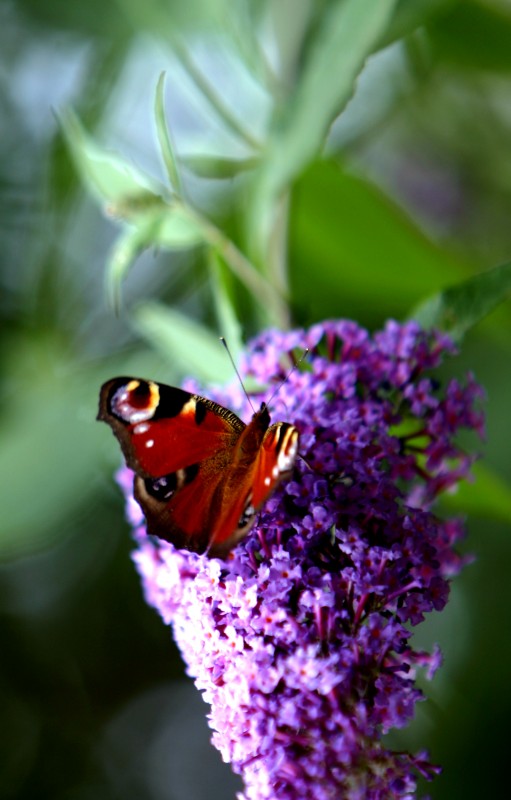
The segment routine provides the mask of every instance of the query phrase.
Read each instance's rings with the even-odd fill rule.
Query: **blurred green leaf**
[[[98,146],[82,127],[77,117],[69,110],[59,116],[63,132],[78,171],[92,192],[101,203],[113,204],[115,213],[120,214],[123,207],[129,208],[129,204],[141,208],[160,203],[164,188],[150,176],[142,172],[117,155]]]
[[[175,190],[178,195],[182,195],[182,185],[179,170],[174,151],[166,119],[165,110],[165,72],[161,72],[156,89],[155,100],[155,117],[157,133],[162,157],[164,163],[171,187]]]
[[[137,32],[148,31],[168,44],[178,32],[193,30],[195,34],[209,31],[221,22],[225,23],[225,19],[229,14],[234,13],[232,0],[189,0],[182,2],[171,0],[146,0],[142,3],[138,0],[116,0],[115,5],[129,22],[131,28]]]
[[[293,191],[290,232],[290,276],[293,302],[304,311],[307,319],[343,315],[364,318],[370,309],[381,319],[389,314],[403,316],[410,306],[449,281],[460,280],[465,272],[456,259],[432,243],[401,209],[373,184],[341,169],[337,163],[330,161],[316,164],[297,183]]]
[[[356,78],[363,66],[368,55],[386,28],[395,4],[395,0],[355,0],[345,0],[331,3],[327,6],[312,42],[294,92],[275,120],[267,149],[255,178],[252,214],[249,224],[255,250],[260,255],[261,244],[266,245],[277,198],[322,149],[329,127],[351,96]]]
[[[222,383],[232,377],[232,367],[218,336],[183,313],[156,303],[146,303],[139,306],[134,312],[134,323],[136,328],[146,340],[160,352],[164,358],[174,366],[178,364],[184,374],[191,375],[204,383]]]
[[[461,481],[455,492],[443,495],[441,503],[447,512],[452,513],[472,515],[509,523],[511,522],[511,486],[487,465],[477,462],[472,469],[474,481]]]
[[[170,249],[189,248],[201,244],[204,240],[204,233],[198,221],[188,213],[186,207],[177,204],[165,206],[152,212],[141,213],[135,219],[132,226],[127,227],[116,240],[106,266],[107,295],[114,308],[119,308],[120,289],[122,281],[139,254],[147,248],[159,246]]]
[[[290,182],[321,149],[328,129],[353,92],[354,83],[374,42],[385,28],[391,15],[395,0],[380,0],[376,6],[372,0],[345,0],[332,3],[325,13],[312,45],[295,91],[284,114],[283,124],[277,126],[267,161],[274,170],[274,180],[278,190]]]
[[[259,39],[259,32],[268,22],[268,14],[273,14],[274,8],[269,9],[266,3],[254,2],[243,0],[235,4],[230,3],[219,21],[236,50],[237,55],[242,61],[244,66],[258,84],[265,87],[271,94],[278,92],[277,78],[264,47]]]
[[[0,435],[2,442],[0,453],[2,524],[0,532],[0,558],[14,558],[53,544],[67,532],[61,528],[63,519],[84,502],[97,472],[101,433],[95,422],[97,407],[97,393],[100,383],[95,367],[82,368],[73,363],[62,343],[56,339],[40,335],[10,343],[8,369],[11,394],[3,397],[6,411],[1,420]]]
[[[146,229],[143,225],[132,227],[128,227],[120,234],[115,242],[106,264],[106,279],[107,295],[111,306],[118,311],[120,304],[121,284],[130,268],[139,254],[151,244],[152,225],[148,225]]]
[[[231,273],[217,252],[210,250],[209,254],[211,271],[214,277],[211,283],[219,329],[228,346],[235,363],[239,364],[239,357],[243,348],[243,343],[240,323],[236,315],[230,294],[231,286]]]
[[[138,254],[147,247],[159,246],[171,249],[191,247],[207,241],[221,256],[239,278],[260,300],[263,307],[272,313],[274,322],[283,317],[283,302],[270,283],[266,281],[248,260],[222,232],[190,207],[178,200],[165,202],[163,186],[161,194],[148,190],[148,186],[157,187],[147,176],[134,170],[116,156],[108,155],[89,138],[74,115],[66,114],[63,123],[63,129],[82,175],[101,199],[110,201],[109,214],[133,223],[134,229],[121,237],[114,248],[107,267],[107,285],[110,298],[118,306],[120,283]],[[159,125],[166,125],[163,116],[162,81],[160,77],[159,90]],[[167,150],[166,157],[172,160],[173,156]]]
[[[154,215],[154,219],[149,218],[147,223],[156,225],[151,233],[153,245],[173,249],[188,248],[203,243],[207,238],[207,231],[200,218],[196,215],[186,206],[176,203],[166,207],[165,211],[158,215]]]
[[[256,150],[260,149],[260,143],[254,135],[250,127],[245,125],[245,121],[240,119],[239,115],[231,110],[230,106],[226,103],[214,83],[195,62],[188,46],[183,43],[178,37],[174,36],[172,40],[172,47],[174,55],[178,57],[183,68],[226,128],[228,130],[252,149]],[[230,8],[228,13],[232,13]]]
[[[235,177],[239,174],[254,169],[258,163],[258,158],[233,159],[199,154],[184,156],[181,159],[184,165],[198,177],[212,179],[230,179]]]
[[[490,313],[495,308],[511,296],[511,262],[472,277],[459,284],[452,286],[421,304],[410,316],[426,328],[436,327],[449,333],[453,339],[460,340],[466,332]]]
[[[119,38],[123,39],[133,33],[119,15],[117,3],[106,3],[102,0],[91,0],[85,5],[81,3],[70,3],[66,0],[52,0],[42,3],[37,0],[23,0],[18,4],[23,13],[24,24],[30,28],[33,36],[43,38],[46,28],[50,31],[57,31],[59,35],[67,38],[71,41],[89,41]],[[88,69],[93,69],[95,65],[91,65]]]
[[[428,26],[428,30],[432,49],[437,58],[449,62],[453,62],[465,69],[476,70],[489,70],[508,73],[511,71],[511,5],[507,2],[466,0],[458,4],[448,13],[439,17]]]
[[[378,47],[384,47],[400,38],[408,35],[419,27],[465,1],[466,0],[415,0],[411,3],[410,0],[398,0],[394,14],[388,28],[378,43]]]

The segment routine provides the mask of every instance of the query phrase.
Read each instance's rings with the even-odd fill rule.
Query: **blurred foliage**
[[[435,800],[499,794],[509,712],[507,612],[511,513],[509,441],[511,309],[507,302],[511,251],[511,10],[506,0],[379,0],[376,12],[373,0],[224,0],[83,2],[5,0],[0,7],[0,191],[1,281],[0,418],[3,523],[0,533],[0,585],[2,749],[1,797],[178,800],[234,796],[236,783],[203,743],[208,737],[201,710],[180,681],[183,671],[166,629],[144,604],[129,556],[130,546],[120,498],[111,478],[120,458],[114,442],[95,422],[98,387],[113,374],[137,374],[175,384],[187,373],[205,382],[227,380],[232,372],[216,338],[224,333],[236,358],[245,340],[266,324],[308,324],[329,316],[349,316],[375,330],[389,315],[402,319],[414,314],[464,337],[461,356],[446,367],[443,376],[472,369],[488,391],[488,441],[477,481],[452,498],[450,512],[470,511],[471,549],[478,559],[456,583],[452,605],[418,633],[426,646],[439,639],[447,658],[413,727],[399,736],[400,747],[428,747],[445,772],[428,791]]]

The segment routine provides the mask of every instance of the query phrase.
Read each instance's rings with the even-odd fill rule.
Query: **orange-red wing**
[[[209,400],[189,393],[177,388],[133,378],[116,378],[102,386],[98,418],[104,420],[111,426],[121,445],[127,464],[136,472],[144,477],[159,477],[201,462],[233,446],[245,426],[233,413]]]
[[[294,426],[287,423],[276,423],[269,428],[265,435],[257,458],[253,480],[252,501],[253,506],[258,509],[280,482],[284,478],[291,472],[296,458],[298,447],[298,431]]]
[[[222,486],[221,512],[216,516],[211,533],[211,543],[210,548],[212,553],[224,554],[230,550],[236,542],[245,536],[255,522],[256,513],[278,485],[292,470],[298,449],[298,432],[295,427],[286,423],[278,423],[273,425],[265,432],[257,451],[253,453],[253,459],[248,463],[242,459],[237,459],[238,451],[243,446],[241,441],[236,445],[233,455],[233,464]],[[249,439],[253,427],[256,441],[258,437],[257,431],[260,427],[259,412],[244,432],[244,438]]]
[[[221,475],[217,474],[212,480],[206,481],[200,471],[194,481],[182,489],[168,502],[165,512],[165,517],[170,524],[171,540],[175,543],[178,538],[183,544],[179,545],[198,552],[207,551],[210,556],[224,556],[248,530],[248,528],[236,536],[237,527],[243,513],[245,490],[243,486],[239,486],[240,492],[233,496],[227,496]]]

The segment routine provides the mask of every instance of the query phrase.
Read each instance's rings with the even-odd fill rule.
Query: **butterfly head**
[[[255,411],[252,417],[252,423],[258,423],[259,427],[264,428],[265,430],[269,427],[271,419],[269,408],[265,402],[262,402],[260,407],[258,411]]]

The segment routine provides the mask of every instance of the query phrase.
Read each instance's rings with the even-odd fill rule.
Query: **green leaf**
[[[439,59],[472,70],[489,70],[508,74],[511,70],[511,8],[509,3],[491,3],[474,0],[465,0],[458,4],[447,14],[441,16],[428,26],[429,39],[433,54]]]
[[[76,116],[72,112],[68,111],[59,117],[63,132],[78,171],[94,195],[103,203],[112,204],[112,213],[121,215],[122,206],[129,208],[130,201],[138,209],[160,203],[164,188],[148,175],[137,169],[119,156],[98,146],[85,131]]]
[[[259,150],[260,144],[250,129],[239,118],[237,114],[233,113],[218,91],[214,83],[197,65],[191,55],[190,48],[184,45],[178,37],[173,37],[172,42],[173,53],[180,61],[190,80],[192,80],[205,99],[209,103],[224,126],[234,134],[235,138],[243,141],[252,149]]]
[[[151,247],[162,247],[170,249],[184,249],[199,245],[204,242],[204,234],[199,222],[187,212],[185,207],[177,204],[173,206],[165,206],[152,212],[141,213],[135,219],[132,226],[127,227],[116,240],[106,266],[107,294],[112,306],[118,310],[120,297],[120,286],[127,273],[140,253]]]
[[[258,163],[258,158],[232,159],[198,154],[181,157],[183,164],[198,177],[209,179],[231,179],[244,172],[254,169]]]
[[[376,4],[371,0],[344,0],[333,4],[326,13],[287,111],[283,127],[276,131],[270,159],[276,185],[282,187],[298,174],[303,168],[321,149],[330,126],[352,94],[356,77],[361,70],[372,46],[388,22],[396,0],[381,0]]]
[[[399,0],[390,24],[378,44],[379,48],[387,46],[391,43],[408,35],[421,26],[445,13],[466,0],[412,0]]]
[[[118,312],[120,305],[121,286],[122,282],[138,255],[148,246],[145,231],[137,227],[133,228],[127,228],[116,240],[106,264],[106,287],[107,295],[110,305]]]
[[[488,466],[477,462],[472,469],[474,481],[462,481],[454,493],[443,495],[441,505],[450,513],[462,513],[511,523],[511,488],[508,483]]]
[[[158,82],[155,97],[155,118],[157,133],[161,151],[162,158],[166,169],[170,184],[178,195],[182,195],[182,185],[179,170],[166,120],[165,111],[164,95],[165,85],[165,72],[161,72]]]
[[[200,218],[190,209],[186,206],[177,203],[167,207],[164,213],[160,215],[159,224],[155,229],[153,243],[157,246],[173,249],[189,248],[200,244],[206,241],[208,233]]]
[[[464,268],[454,258],[431,242],[403,211],[377,187],[369,181],[343,171],[334,161],[324,161],[313,166],[296,184],[292,196],[289,238],[291,295],[293,302],[311,319],[342,315],[367,320],[369,325],[389,315],[404,316],[412,304],[419,302],[421,298],[436,291],[449,280],[453,282],[464,277]]]
[[[331,124],[346,104],[353,92],[355,81],[367,57],[386,28],[395,4],[395,0],[338,0],[329,5],[323,16],[294,92],[274,123],[274,127],[266,152],[256,176],[252,214],[248,230],[254,232],[259,248],[266,243],[276,200],[286,188],[321,151]]]
[[[278,90],[278,81],[266,52],[259,38],[260,31],[268,25],[270,15],[274,13],[274,7],[270,11],[265,3],[254,3],[242,0],[234,5],[230,2],[219,19],[230,45],[234,46],[237,56],[241,61],[243,66],[258,84],[272,94],[276,94]]]
[[[230,293],[231,285],[231,273],[217,252],[210,250],[209,255],[212,278],[211,286],[213,294],[219,329],[226,342],[235,363],[239,363],[239,357],[243,348],[243,343],[240,324],[235,312]]]
[[[85,501],[98,469],[98,451],[101,445],[101,430],[95,421],[100,381],[96,365],[80,366],[70,357],[69,343],[40,333],[12,340],[3,365],[9,375],[9,393],[15,402],[8,403],[0,425],[2,444],[0,451],[2,525],[0,531],[0,559],[24,556],[30,552],[53,544],[68,531],[62,528],[62,520]]]
[[[447,289],[422,303],[410,316],[426,328],[434,327],[449,333],[454,340],[461,340],[467,331],[484,318],[500,304],[511,296],[511,262],[505,264],[474,276],[463,282]]]
[[[192,375],[204,383],[222,383],[232,378],[233,373],[231,364],[219,339],[214,333],[180,312],[157,303],[145,303],[137,308],[134,314],[135,328],[174,366],[178,364],[184,374]]]

